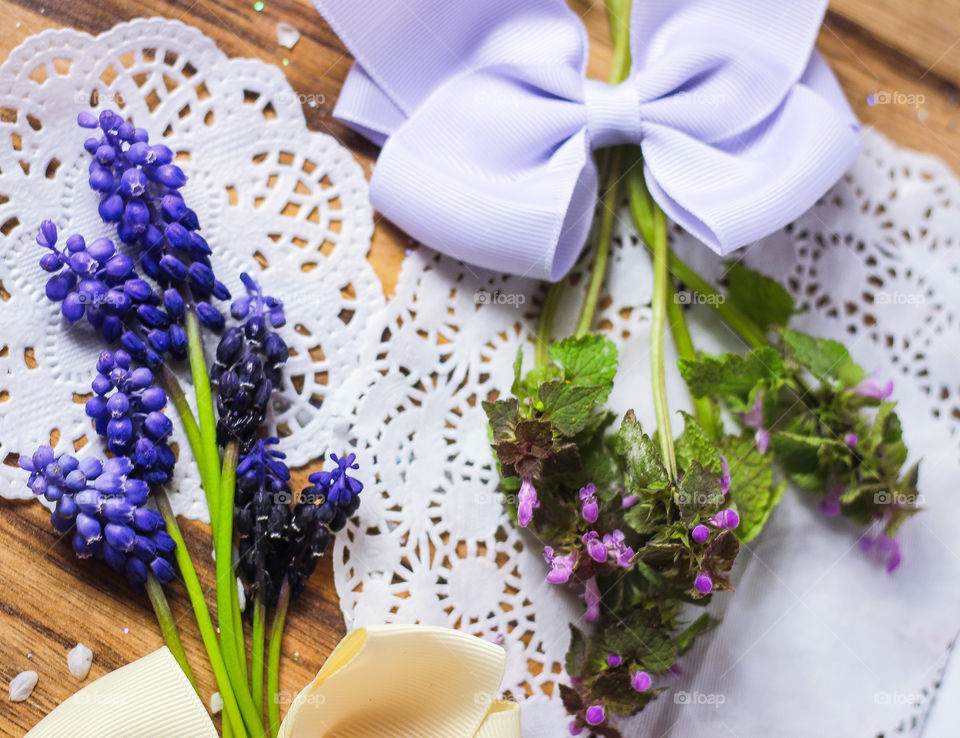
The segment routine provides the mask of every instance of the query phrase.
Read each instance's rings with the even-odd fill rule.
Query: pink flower
[[[595,726],[604,722],[605,718],[605,714],[603,706],[598,704],[594,704],[587,708],[585,715],[585,719],[588,725]]]
[[[859,439],[856,433],[849,433],[845,435],[844,440],[847,445],[854,447],[858,445]]]
[[[761,454],[765,454],[769,446],[770,437],[768,432],[763,426],[763,407],[762,392],[758,392],[753,406],[748,412],[739,414],[744,425],[755,428],[756,432],[754,437],[756,448]]]
[[[732,480],[728,463],[725,457],[721,453],[720,457],[721,463],[721,470],[720,485],[722,494],[726,495],[729,491]]]
[[[601,541],[598,532],[590,530],[582,536],[582,540],[590,557],[599,563],[604,563],[607,558],[607,547]]]
[[[607,549],[614,557],[618,566],[625,568],[630,566],[634,553],[633,549],[624,543],[624,535],[620,530],[615,530],[610,534],[603,536],[603,543]]]
[[[599,605],[601,601],[601,597],[595,576],[586,581],[584,597],[587,608],[585,616],[586,623],[595,623],[599,619],[600,613]]]
[[[853,390],[858,395],[874,399],[885,400],[891,396],[893,392],[894,385],[892,380],[888,380],[884,383],[880,377],[878,368],[869,376],[856,385]]]
[[[710,522],[717,527],[723,529],[732,529],[737,527],[740,521],[738,513],[734,510],[729,508],[720,511],[710,519]]]
[[[691,536],[694,541],[701,544],[705,542],[709,537],[709,529],[705,524],[697,524],[692,531]]]
[[[652,680],[649,674],[644,671],[636,671],[631,678],[631,685],[634,690],[638,692],[646,691],[652,685]]]
[[[891,573],[898,568],[902,560],[902,554],[898,541],[885,533],[881,533],[876,536],[867,537],[862,540],[860,546],[863,551],[871,554],[876,558],[885,564],[886,572]]]
[[[629,495],[624,497],[622,501],[622,506],[624,509],[628,509],[636,505],[639,500],[639,495]]]
[[[546,579],[548,582],[556,584],[563,584],[567,582],[572,574],[577,558],[576,553],[571,553],[564,556],[555,555],[554,551],[551,547],[545,546],[543,553],[544,558],[551,567],[551,571],[547,574]]]
[[[523,477],[522,483],[518,497],[518,521],[521,527],[525,527],[531,522],[534,508],[540,507],[537,491],[534,486],[530,477]]]
[[[694,586],[697,591],[703,594],[707,594],[711,592],[713,587],[713,583],[710,577],[705,573],[701,573],[696,578]]]
[[[593,483],[589,483],[584,487],[580,489],[579,495],[582,506],[581,511],[582,516],[586,522],[593,523],[597,520],[599,511],[596,496],[596,488]]]

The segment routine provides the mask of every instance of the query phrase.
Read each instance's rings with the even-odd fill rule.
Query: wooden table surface
[[[132,594],[104,565],[76,560],[67,539],[53,534],[45,510],[37,503],[0,500],[0,683],[5,693],[7,681],[23,669],[36,669],[41,679],[29,701],[15,704],[0,696],[0,735],[21,735],[79,687],[66,668],[66,652],[80,640],[95,652],[90,680],[159,648],[163,642],[147,601]],[[832,0],[817,46],[832,64],[859,118],[902,145],[938,155],[960,173],[960,0]],[[330,133],[352,149],[367,171],[376,149],[332,118],[331,111],[352,59],[307,0],[266,0],[258,13],[252,1],[200,0],[125,2],[118,0],[5,0],[0,43],[2,57],[27,37],[49,27],[69,26],[95,34],[136,16],[166,16],[198,27],[230,56],[257,57],[279,66],[285,56],[290,62],[283,70],[296,92],[326,101],[318,107],[303,107],[310,128]],[[344,632],[328,558],[313,577],[306,592],[290,611],[281,667],[281,689],[293,694],[309,681]],[[168,593],[205,700],[215,689],[188,602],[180,586],[171,586]],[[378,221],[369,257],[390,296],[403,255],[403,237],[389,223]],[[590,76],[605,78],[610,54],[602,0],[572,0],[572,5],[583,18],[591,37]],[[209,532],[203,524],[182,523],[191,551],[209,550]],[[302,37],[292,51],[277,45],[275,24],[282,20],[299,28]],[[203,585],[213,584],[213,566],[207,554],[194,555]],[[892,104],[869,104],[868,97],[888,92]]]

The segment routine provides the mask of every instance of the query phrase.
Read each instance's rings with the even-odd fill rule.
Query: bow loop
[[[627,81],[614,87],[585,77],[587,36],[577,16],[560,0],[479,0],[467,4],[438,0],[378,0],[375,14],[357,0],[313,0],[357,59],[334,113],[383,148],[370,184],[373,206],[416,239],[464,261],[495,270],[556,280],[574,264],[588,234],[598,188],[592,150],[620,144],[640,144],[648,189],[667,215],[721,255],[757,240],[801,215],[843,174],[857,152],[857,123],[826,63],[812,50],[827,0],[635,0],[630,23],[632,70]]]

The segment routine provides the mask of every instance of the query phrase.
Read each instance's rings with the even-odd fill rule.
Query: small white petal
[[[300,37],[300,33],[296,28],[289,24],[284,22],[278,22],[276,27],[277,35],[277,40],[280,45],[288,49],[293,49]]]
[[[20,673],[11,680],[9,686],[9,697],[11,701],[18,702],[24,701],[29,698],[38,681],[38,676],[37,672],[31,670]]]
[[[211,713],[215,714],[220,713],[223,709],[224,704],[220,692],[216,692],[212,694],[210,701],[210,709]]]
[[[86,678],[91,667],[93,655],[91,650],[82,644],[78,643],[68,654],[67,659],[69,669],[72,675],[77,679],[82,681]]]
[[[246,601],[244,587],[240,579],[237,577],[237,585],[239,605],[239,609],[242,614],[246,608]]]

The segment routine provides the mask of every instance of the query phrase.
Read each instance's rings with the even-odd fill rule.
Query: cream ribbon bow
[[[279,731],[282,738],[521,738],[519,704],[496,699],[506,664],[503,648],[456,630],[424,626],[385,625],[355,629],[342,640],[312,682],[294,699]],[[178,736],[214,738],[217,734],[204,706],[166,647],[104,676],[67,699],[27,734],[27,738],[108,738],[135,735],[144,738]]]

